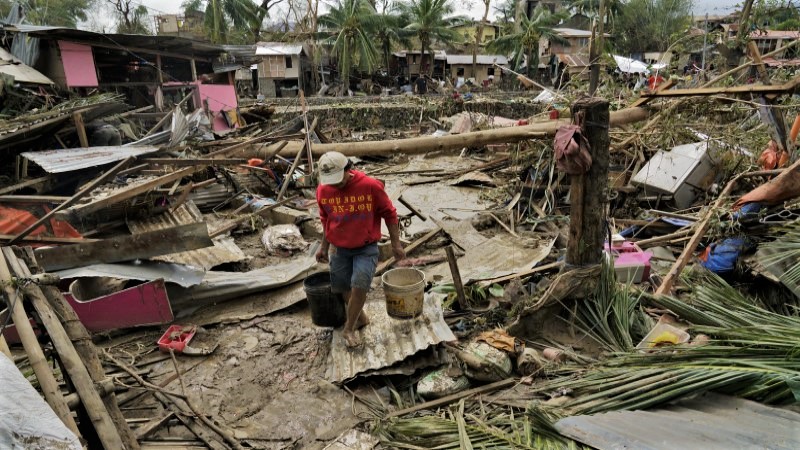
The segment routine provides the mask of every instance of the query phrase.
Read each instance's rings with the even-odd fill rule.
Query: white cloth
[[[50,407],[20,372],[14,363],[0,352],[0,422],[0,449],[40,449],[81,450],[82,448],[78,439],[61,421]]]

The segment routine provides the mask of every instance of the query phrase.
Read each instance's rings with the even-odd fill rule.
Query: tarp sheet
[[[78,439],[62,422],[10,359],[4,355],[0,353],[0,420],[0,449],[42,449],[81,450],[82,448]]]

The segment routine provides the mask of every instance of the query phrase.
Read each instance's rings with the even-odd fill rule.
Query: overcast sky
[[[695,4],[694,13],[699,15],[707,13],[710,14],[723,14],[732,12],[736,7],[739,2],[728,0],[695,0]],[[181,0],[134,0],[135,3],[139,1],[150,9],[151,15],[156,15],[162,13],[177,13],[180,9]],[[457,0],[458,8],[460,14],[468,15],[478,19],[482,16],[483,10],[482,0]],[[493,13],[489,13],[491,18]]]

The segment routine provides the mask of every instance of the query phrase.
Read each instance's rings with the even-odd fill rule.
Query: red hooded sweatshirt
[[[352,177],[342,190],[330,185],[319,185],[317,189],[317,201],[326,239],[336,247],[353,249],[377,242],[381,239],[381,217],[385,220],[387,225],[399,223],[396,210],[386,193],[382,184],[377,180],[355,170],[350,170]]]

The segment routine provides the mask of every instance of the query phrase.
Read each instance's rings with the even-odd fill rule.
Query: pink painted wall
[[[98,87],[98,82],[91,46],[78,44],[62,41],[58,41],[63,66],[65,74],[67,87]]]
[[[236,109],[238,105],[235,86],[231,85],[207,84],[198,84],[195,93],[195,100],[198,106],[206,109],[206,100],[207,102],[207,109],[215,131],[226,130],[230,128],[219,111],[224,111]]]

